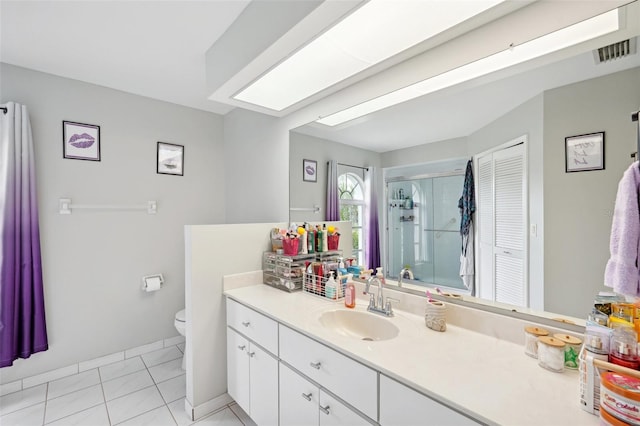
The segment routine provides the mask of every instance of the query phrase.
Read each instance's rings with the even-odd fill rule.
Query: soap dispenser
[[[348,282],[345,291],[345,307],[350,308],[355,308],[356,304],[356,293],[355,286],[352,282]]]
[[[335,278],[334,280],[334,275],[333,271],[332,271],[330,276],[327,281],[325,285],[325,297],[336,300],[337,295],[337,291],[338,287]]]

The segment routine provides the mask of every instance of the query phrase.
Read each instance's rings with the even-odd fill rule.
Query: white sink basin
[[[398,327],[387,318],[366,312],[346,310],[334,310],[323,313],[318,320],[324,327],[344,336],[367,341],[375,341],[388,340],[397,336],[399,332]]]

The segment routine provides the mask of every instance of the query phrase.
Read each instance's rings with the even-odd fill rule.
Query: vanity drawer
[[[336,351],[285,326],[279,325],[280,335],[280,358],[311,379],[341,398],[372,419],[377,420],[377,372],[352,359],[345,356]]]
[[[227,325],[231,327],[266,349],[273,354],[278,355],[278,323],[270,318],[251,309],[231,299],[227,298]]]

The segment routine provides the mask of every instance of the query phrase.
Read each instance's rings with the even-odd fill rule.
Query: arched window
[[[352,225],[353,255],[357,260],[359,265],[364,264],[364,226],[364,183],[360,177],[353,173],[347,172],[338,177],[340,220],[345,221],[350,221]]]

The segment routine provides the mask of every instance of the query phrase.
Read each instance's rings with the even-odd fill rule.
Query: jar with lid
[[[618,327],[614,329],[611,341],[609,356],[609,362],[629,368],[639,370],[640,364],[637,353],[637,335],[633,328],[629,327]]]
[[[582,344],[582,339],[566,334],[560,333],[556,333],[553,337],[565,343],[564,354],[564,364],[565,368],[572,369],[578,369],[579,363],[579,355]]]
[[[549,336],[538,337],[538,365],[546,369],[555,372],[564,372],[564,357],[565,343],[559,339]]]
[[[600,291],[594,301],[594,308],[608,316],[612,314],[612,308],[611,303],[624,302],[625,300],[624,296],[618,294],[613,292],[608,292]]]
[[[529,356],[538,359],[538,337],[543,336],[549,336],[549,331],[545,329],[533,326],[529,326],[524,328],[525,336],[525,354]]]

